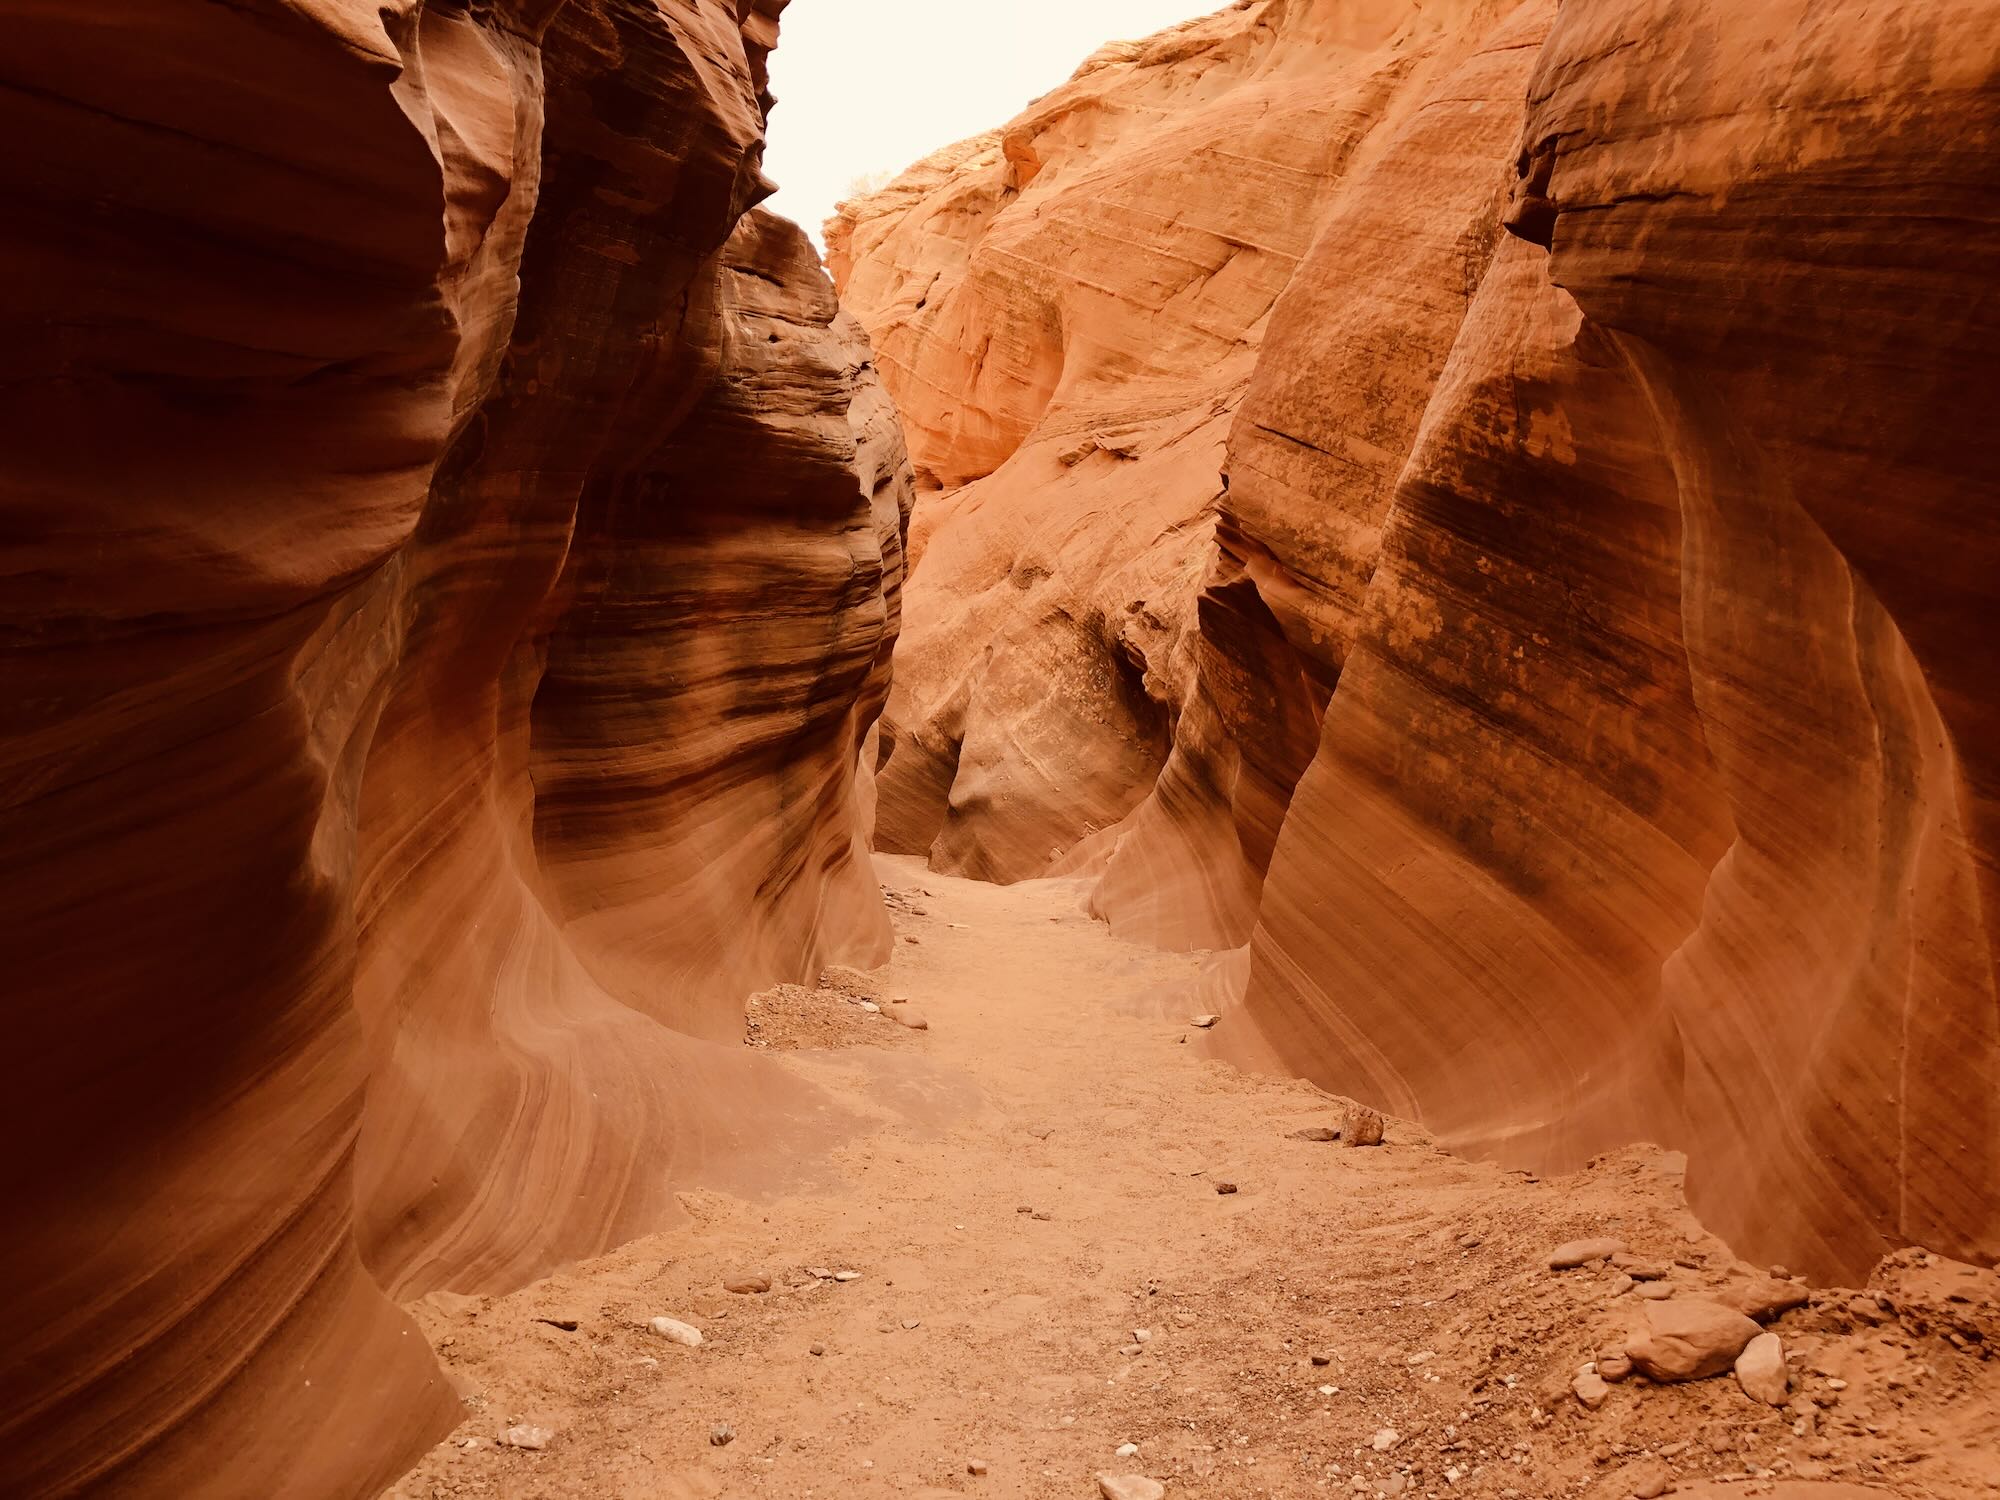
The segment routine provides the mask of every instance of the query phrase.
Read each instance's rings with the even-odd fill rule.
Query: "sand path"
[[[922,1010],[931,1029],[917,1033],[826,996],[872,1045],[781,1054],[781,1062],[877,1122],[833,1149],[811,1185],[757,1202],[705,1191],[682,1196],[692,1221],[503,1299],[432,1299],[416,1311],[469,1398],[467,1423],[404,1480],[396,1495],[671,1500],[675,1497],[1096,1496],[1098,1474],[1152,1476],[1174,1496],[1617,1494],[1656,1461],[1681,1479],[1754,1472],[1872,1477],[1898,1462],[1889,1439],[1759,1408],[1726,1380],[1665,1389],[1620,1388],[1605,1411],[1583,1412],[1567,1384],[1610,1327],[1602,1276],[1549,1276],[1548,1247],[1576,1235],[1616,1233],[1650,1254],[1685,1255],[1687,1292],[1731,1261],[1682,1208],[1671,1158],[1634,1151],[1552,1183],[1441,1154],[1399,1121],[1380,1150],[1295,1139],[1302,1127],[1339,1124],[1341,1104],[1302,1082],[1253,1078],[1204,1056],[1200,1034],[1159,997],[1194,976],[1199,959],[1124,945],[1079,912],[1079,887],[1061,881],[1000,888],[934,875],[908,859],[881,858],[883,883],[913,904],[879,988]],[[698,1350],[673,1345],[644,1326],[656,1314],[687,1320],[705,1333]],[[1955,1495],[1954,1469],[1911,1432],[1935,1494]],[[524,1422],[552,1434],[540,1452],[495,1445],[495,1435]],[[730,1294],[725,1282],[763,1273],[769,1293]],[[1993,1381],[1965,1376],[1991,1412]]]

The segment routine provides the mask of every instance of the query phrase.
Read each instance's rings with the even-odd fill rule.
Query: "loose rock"
[[[1672,1382],[1702,1379],[1730,1369],[1746,1346],[1762,1332],[1756,1323],[1733,1309],[1706,1299],[1689,1299],[1647,1304],[1645,1308],[1646,1328],[1630,1337],[1624,1349],[1638,1371],[1657,1381]]]
[[[1218,1015],[1210,1014],[1204,1014],[1190,1018],[1190,1024],[1202,1029],[1209,1029],[1214,1027],[1220,1019]]]
[[[987,1462],[979,1459],[968,1460],[966,1470],[969,1475],[978,1476],[986,1476],[989,1472],[989,1466]]]
[[[691,1325],[672,1318],[662,1316],[651,1319],[649,1325],[653,1331],[678,1344],[688,1347],[699,1347],[702,1342],[701,1332]]]
[[[1610,1388],[1597,1372],[1594,1371],[1576,1376],[1572,1385],[1573,1392],[1579,1402],[1587,1409],[1594,1411],[1602,1407],[1609,1398]]]
[[[1778,1335],[1766,1331],[1752,1339],[1737,1358],[1734,1367],[1737,1381],[1747,1395],[1775,1408],[1784,1406],[1789,1394],[1789,1379],[1781,1341]]]
[[[1384,1428],[1377,1430],[1370,1443],[1374,1451],[1380,1453],[1388,1452],[1400,1443],[1402,1437],[1394,1428]]]
[[[1608,1260],[1626,1250],[1624,1241],[1610,1238],[1597,1238],[1569,1242],[1559,1246],[1550,1252],[1548,1259],[1549,1268],[1553,1271],[1576,1269],[1600,1260]]]
[[[769,1293],[773,1284],[770,1276],[758,1272],[747,1275],[739,1275],[724,1282],[725,1290],[731,1293],[742,1295]]]
[[[552,1429],[532,1424],[519,1424],[508,1428],[500,1434],[497,1440],[502,1445],[529,1451],[545,1450],[555,1435]]]
[[[1164,1500],[1166,1489],[1161,1482],[1142,1476],[1115,1476],[1099,1474],[1098,1485],[1102,1500]]]
[[[1232,1181],[1224,1180],[1215,1183],[1215,1190],[1218,1195],[1232,1195],[1239,1191],[1237,1184]]]
[[[921,1013],[913,1008],[900,1004],[892,1007],[888,1013],[891,1018],[906,1028],[919,1031],[928,1031],[928,1019]]]
[[[1291,1132],[1291,1138],[1313,1142],[1332,1142],[1339,1139],[1339,1131],[1330,1127],[1319,1126],[1305,1128]]]
[[[1357,1104],[1346,1111],[1341,1129],[1341,1137],[1348,1147],[1380,1146],[1384,1140],[1384,1120],[1378,1111]]]
[[[1789,1311],[1805,1305],[1810,1301],[1810,1289],[1798,1282],[1760,1276],[1746,1282],[1736,1282],[1725,1286],[1716,1295],[1716,1300],[1741,1312],[1759,1322],[1767,1322]]]
[[[718,1423],[711,1431],[709,1437],[710,1445],[718,1447],[726,1446],[733,1441],[736,1435],[733,1427],[726,1423]]]

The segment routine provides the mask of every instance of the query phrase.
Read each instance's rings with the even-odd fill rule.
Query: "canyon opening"
[[[789,1500],[844,1497],[1968,1500],[2000,1494],[2000,425],[2000,0],[1248,0],[966,7],[865,0],[0,0],[0,253],[0,947],[14,1060],[0,1257],[0,1495],[149,1500]],[[799,55],[802,118],[787,124],[781,21],[840,50]]]

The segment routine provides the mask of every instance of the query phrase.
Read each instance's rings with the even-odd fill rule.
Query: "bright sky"
[[[859,176],[896,173],[942,145],[1004,124],[1034,98],[1063,82],[1084,59],[1107,41],[1143,37],[1168,25],[1220,9],[1226,0],[1003,0],[998,4],[961,0],[794,0],[783,15],[780,44],[771,61],[772,87],[779,102],[772,118],[765,169],[781,189],[767,207],[802,224],[817,242],[821,224]]]

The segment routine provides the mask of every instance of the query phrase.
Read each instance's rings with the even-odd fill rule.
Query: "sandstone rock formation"
[[[10,1494],[373,1496],[458,1407],[391,1295],[502,1288],[662,1220],[681,1155],[786,1139],[789,1095],[736,1044],[725,1013],[750,988],[885,954],[889,932],[864,861],[857,752],[886,692],[910,483],[892,415],[802,236],[760,213],[765,59],[784,0],[261,0],[72,6],[0,0],[6,289],[0,296],[8,400],[0,408],[0,890],[17,1076],[8,1092],[0,1488]]]
[[[1988,3],[1742,7],[1660,0],[1360,5],[1252,3],[1100,57],[999,135],[940,153],[830,226],[845,295],[875,334],[921,470],[942,488],[921,501],[907,668],[885,721],[883,844],[991,877],[1100,868],[1093,907],[1126,935],[1175,946],[1233,946],[1198,1005],[1234,1002],[1222,1045],[1424,1122],[1454,1146],[1549,1168],[1640,1137],[1687,1149],[1693,1202],[1742,1251],[1826,1275],[1859,1275],[1888,1244],[1915,1241],[1989,1263],[2000,1251],[2000,993],[1995,981],[1997,696],[1990,681],[2000,469],[1982,432],[2000,366],[1990,282],[2000,253],[2000,38]],[[1224,494],[1203,471],[1225,422]]]

